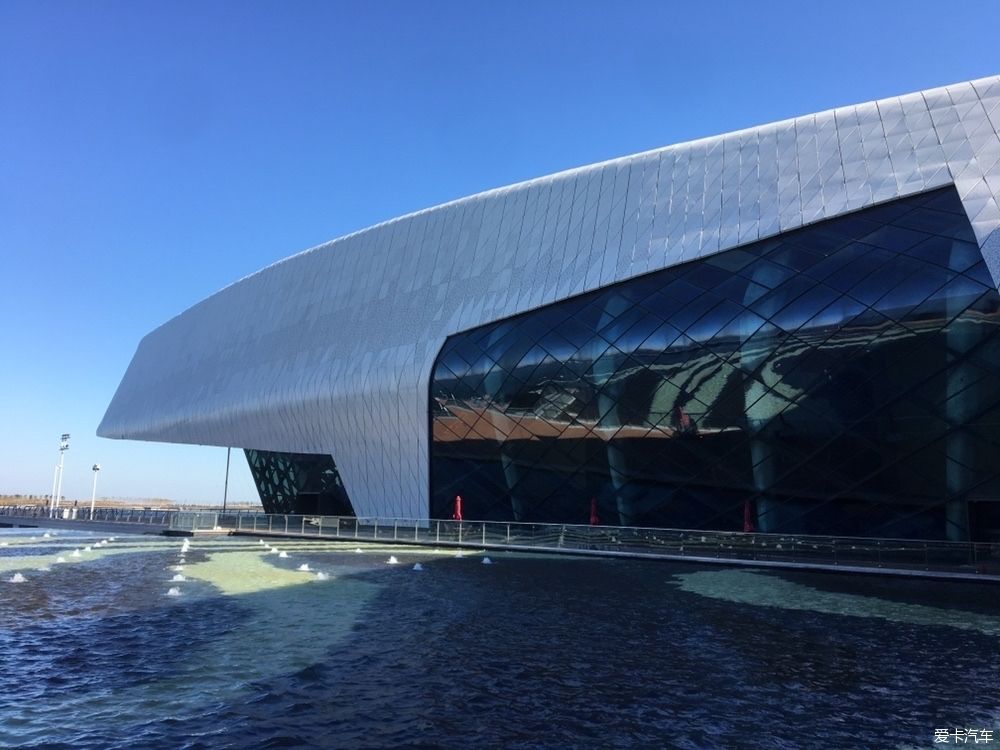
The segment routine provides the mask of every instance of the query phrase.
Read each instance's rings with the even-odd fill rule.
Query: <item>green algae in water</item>
[[[927,626],[942,626],[1000,636],[1000,619],[972,612],[892,601],[864,595],[824,591],[767,574],[742,570],[717,570],[677,574],[672,577],[681,590],[702,596],[741,604],[860,617],[884,619],[888,621]]]

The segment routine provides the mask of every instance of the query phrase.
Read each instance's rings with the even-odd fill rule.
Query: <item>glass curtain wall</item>
[[[464,518],[687,528],[966,540],[1000,535],[1000,299],[953,186],[891,202],[621,283],[450,337],[436,360],[431,383],[431,516],[447,519],[461,494]]]
[[[327,455],[274,452],[248,449],[245,454],[264,509],[266,513],[354,516],[353,509],[332,457]]]

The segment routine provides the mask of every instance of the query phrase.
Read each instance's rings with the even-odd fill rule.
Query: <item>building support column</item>
[[[948,498],[945,503],[945,537],[951,541],[968,541],[970,537],[968,501],[965,496],[973,481],[972,471],[968,467],[974,461],[972,441],[964,429],[967,422],[973,418],[979,401],[974,369],[966,363],[965,354],[978,343],[979,328],[974,321],[959,317],[963,311],[963,299],[949,298],[946,305],[947,315],[950,322],[945,331],[946,355],[948,360],[945,413],[949,431],[945,443],[945,484]],[[961,266],[956,254],[964,249],[958,242],[953,247],[949,264],[953,268]]]

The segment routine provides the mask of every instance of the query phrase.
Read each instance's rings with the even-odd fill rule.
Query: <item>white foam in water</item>
[[[298,568],[299,571],[310,571],[310,567],[309,567],[308,563],[302,563]]]
[[[454,556],[457,558],[461,558],[465,556],[461,550],[457,550]]]
[[[183,565],[177,565],[172,567],[172,570],[177,571],[181,571],[185,568],[184,567]]]
[[[91,552],[92,550],[91,546],[87,545],[89,546],[85,546],[84,551],[85,552]]]
[[[0,542],[0,547],[7,547],[9,543],[5,542]]]
[[[485,565],[489,565],[493,564],[493,562],[490,557],[486,556],[482,559],[482,564]]]
[[[110,542],[114,542],[116,539],[116,537],[109,537],[108,541]]]
[[[57,558],[56,563],[65,563],[66,561],[64,557],[60,556],[58,557]]]
[[[52,569],[46,566],[44,566],[37,569],[40,572],[48,572]]]
[[[316,579],[319,580],[327,580],[329,576],[325,573],[320,571],[316,573]]]
[[[359,554],[363,553],[363,550],[360,548],[356,548],[355,551],[355,553]]]
[[[168,589],[167,594],[169,596],[181,596],[181,590],[177,587],[172,587]]]
[[[186,580],[184,576],[182,574],[178,573],[171,578],[171,581],[177,582],[181,582]]]
[[[71,553],[71,557],[81,557],[81,554],[79,549],[73,549],[75,550]]]
[[[392,565],[398,564],[398,559],[394,556],[390,556],[390,557],[387,562],[387,564]]]
[[[424,569],[421,563],[417,562],[419,563],[415,563],[412,569],[415,571],[423,571]]]
[[[51,535],[47,532],[43,534],[43,538],[51,538]]]
[[[279,557],[282,558],[287,558],[288,556],[287,552],[283,551],[282,550],[279,554]]]
[[[22,583],[26,581],[26,578],[20,573],[15,573],[9,580],[9,582],[14,583]]]
[[[263,539],[260,539],[258,540],[260,545],[265,545],[265,543]]]
[[[184,557],[180,557],[178,561],[180,565],[181,564],[182,565],[186,563],[186,559]]]
[[[279,552],[278,548],[274,547],[271,547],[270,549],[270,553],[273,554],[278,554]]]

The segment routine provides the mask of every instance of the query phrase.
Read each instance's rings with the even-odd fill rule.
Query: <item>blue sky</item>
[[[455,2],[61,2],[2,0],[0,4],[0,315],[0,492],[49,493],[60,432],[73,433],[63,485],[67,497],[90,498],[91,464],[100,462],[99,495],[211,502],[221,501],[225,449],[102,440],[93,434],[141,336],[203,297],[277,259],[387,218],[497,186],[600,160],[810,112],[1000,72],[994,34],[1000,26],[1000,2],[683,3]],[[255,494],[242,453],[234,453],[230,498],[253,499]]]

